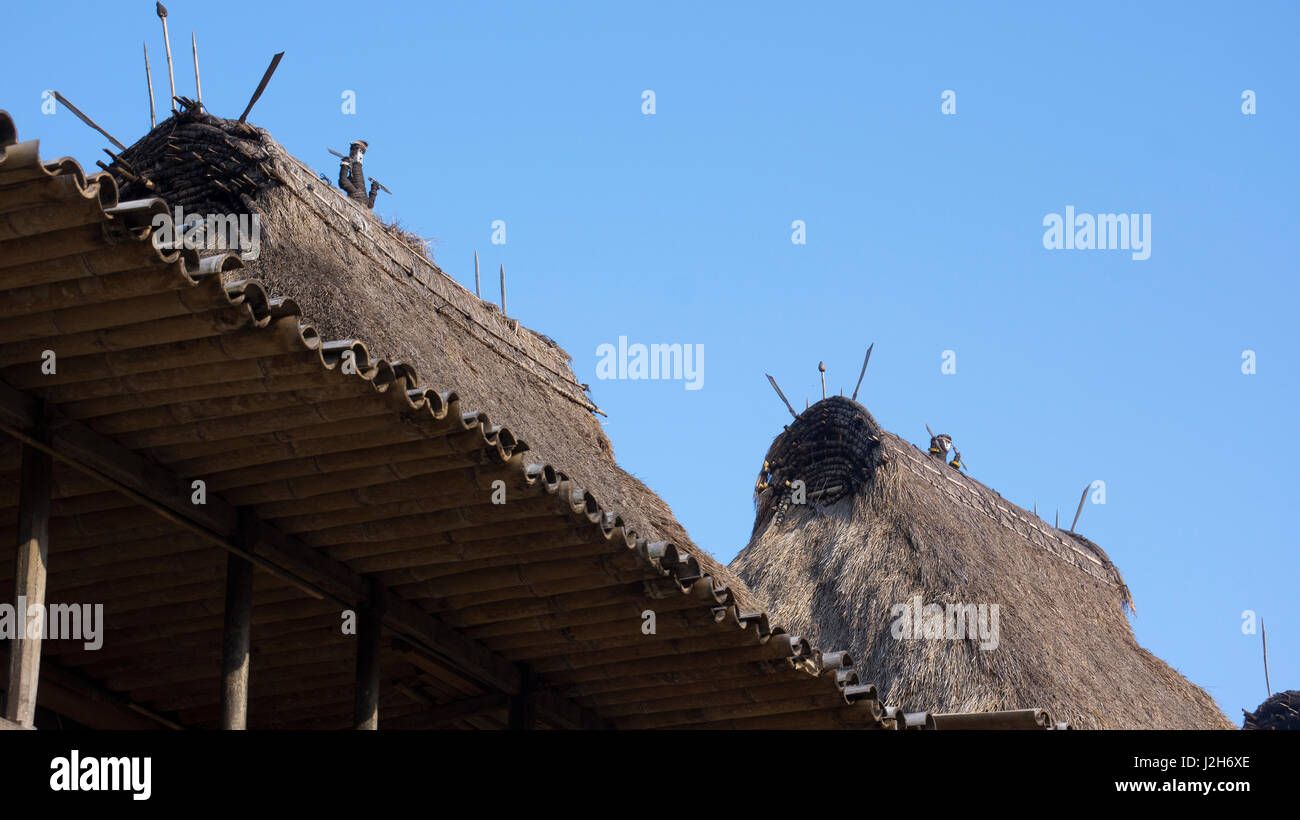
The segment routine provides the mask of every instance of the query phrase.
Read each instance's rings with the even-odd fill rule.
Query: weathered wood
[[[482,696],[469,698],[435,706],[420,715],[434,725],[447,724],[459,719],[469,718],[494,712],[503,712],[510,708],[511,698],[500,694],[490,694]]]
[[[356,685],[354,717],[354,728],[360,730],[378,730],[378,720],[381,662],[382,620],[384,612],[385,590],[377,581],[372,581],[370,595],[358,614]]]
[[[49,510],[52,469],[52,459],[49,454],[33,446],[23,445],[21,453],[20,504],[17,531],[16,562],[13,599],[16,607],[16,633],[9,647],[8,684],[4,718],[28,727],[34,724],[39,679],[41,643],[39,633],[34,637],[26,634],[27,612],[30,607],[44,608],[48,553]],[[49,438],[47,429],[42,418],[34,436],[39,440]]]
[[[228,554],[222,659],[221,727],[227,730],[242,730],[247,728],[247,711],[248,707],[253,564],[236,555]]]
[[[241,547],[238,510],[224,499],[210,492],[204,505],[191,504],[189,481],[77,422],[64,418],[51,426],[50,441],[41,444],[30,435],[39,415],[40,402],[0,381],[0,430],[53,456],[142,505],[191,534],[247,560],[318,599],[327,598],[350,608],[375,592],[366,579],[346,565],[261,521],[256,521],[256,555]],[[418,651],[498,692],[513,695],[519,691],[519,672],[511,662],[387,589],[382,589],[382,625],[407,638]],[[601,725],[597,718],[570,701],[551,697],[538,712],[551,725]],[[492,471],[476,470],[473,479],[489,487]],[[494,538],[494,527],[483,527],[483,535]],[[173,596],[165,596],[158,605],[170,604]]]

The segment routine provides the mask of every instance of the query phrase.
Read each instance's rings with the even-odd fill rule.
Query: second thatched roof
[[[808,408],[772,443],[756,487],[756,521],[750,542],[730,565],[755,593],[770,602],[774,616],[817,643],[847,647],[889,701],[937,712],[979,711],[1039,706],[1078,728],[1235,728],[1204,691],[1137,644],[1123,609],[1133,601],[1120,574],[1101,549],[1085,538],[1056,528],[879,426],[865,407],[850,399],[831,397]],[[910,637],[911,619],[902,630],[902,604],[938,618],[946,605],[983,605],[990,627],[993,604],[998,606],[996,640]],[[791,488],[803,480],[808,499],[802,505]]]

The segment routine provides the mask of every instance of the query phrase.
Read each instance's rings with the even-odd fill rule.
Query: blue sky
[[[1139,608],[1132,622],[1140,642],[1211,693],[1232,720],[1265,698],[1259,636],[1241,634],[1244,609],[1267,619],[1273,689],[1300,688],[1299,550],[1294,518],[1295,448],[1288,443],[1297,405],[1296,258],[1298,7],[1288,4],[1091,4],[1085,12],[1036,4],[815,4],[672,4],[410,3],[196,3],[168,3],[179,94],[193,95],[188,33],[198,31],[205,103],[216,114],[237,118],[274,51],[287,54],[251,119],[320,171],[337,172],[325,148],[368,139],[367,170],[394,189],[377,210],[436,240],[435,256],[447,272],[471,287],[474,249],[488,272],[506,264],[510,313],[563,344],[603,410],[619,461],[663,496],[700,545],[726,562],[745,544],[752,522],[751,488],[767,446],[789,416],[763,378],[771,372],[796,404],[819,396],[817,361],[826,361],[828,387],[851,391],[866,345],[877,343],[860,397],[886,428],[924,444],[926,423],[953,434],[974,475],[1014,502],[1069,519],[1084,485],[1104,479],[1107,504],[1085,507],[1079,530],[1102,545],[1124,572]],[[148,40],[156,92],[167,76],[153,3],[62,3],[60,30],[80,32],[60,44],[42,7],[23,3],[5,12],[10,24],[0,96],[25,138],[41,137],[45,156],[69,154],[91,167],[106,142],[66,113],[41,116],[41,90],[56,88],[127,144],[148,129],[140,41]],[[670,381],[597,381],[595,348],[619,339],[704,346],[703,390]],[[1070,205],[1079,212],[1151,214],[1151,258],[1135,262],[1125,250],[1045,250],[1043,218]],[[506,245],[491,244],[492,221],[506,221]],[[942,351],[955,351],[957,374],[941,374]],[[806,222],[806,245],[791,243],[793,220]],[[356,115],[341,114],[343,91],[356,92]],[[1243,350],[1256,351],[1257,373],[1242,374]],[[1243,90],[1255,91],[1257,114],[1242,114]],[[941,113],[943,91],[956,92],[956,114]],[[642,91],[655,91],[655,114],[642,114]]]

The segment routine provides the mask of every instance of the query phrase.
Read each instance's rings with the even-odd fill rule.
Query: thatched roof
[[[552,339],[530,330],[461,286],[420,251],[384,229],[378,218],[289,153],[263,129],[199,112],[184,112],[166,120],[120,155],[129,165],[128,175],[150,179],[152,188],[125,175],[120,178],[123,199],[160,196],[189,213],[257,212],[263,225],[261,256],[226,279],[258,279],[272,293],[293,299],[324,339],[365,339],[369,354],[409,363],[432,383],[454,384],[463,403],[498,418],[510,418],[513,431],[528,442],[535,460],[564,464],[567,475],[584,487],[595,488],[601,504],[626,512],[627,525],[649,539],[670,541],[698,556],[705,570],[733,589],[741,608],[754,611],[762,606],[728,569],[693,543],[666,503],[643,483],[616,465],[612,446],[592,412],[596,408],[570,369],[570,357]]]
[[[1056,528],[882,428],[862,404],[834,396],[811,406],[777,437],[767,455],[755,492],[756,518],[751,541],[730,565],[759,596],[772,603],[773,616],[823,645],[846,646],[889,700],[932,711],[976,711],[1040,705],[1077,728],[1233,728],[1210,697],[1137,643],[1123,608],[1133,602],[1121,575],[1101,549],[1085,538]],[[999,606],[997,648],[981,649],[978,640],[896,638],[897,605],[985,604]],[[810,500],[801,506],[791,499],[793,481],[804,480]]]
[[[1300,691],[1290,690],[1274,694],[1264,701],[1253,713],[1243,710],[1243,729],[1254,730],[1300,730]]]

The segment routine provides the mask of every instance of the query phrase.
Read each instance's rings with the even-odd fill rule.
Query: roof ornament
[[[929,451],[930,455],[938,457],[942,461],[947,462],[947,455],[952,449],[952,440],[950,436],[946,434],[935,434],[927,423],[926,428],[931,437]]]
[[[368,149],[368,143],[364,140],[352,140],[349,154],[345,155],[331,149],[326,150],[340,158],[340,166],[338,186],[345,191],[350,198],[372,211],[379,189],[392,195],[392,191],[375,179],[370,180],[369,190],[367,193],[363,164],[364,155]]]

